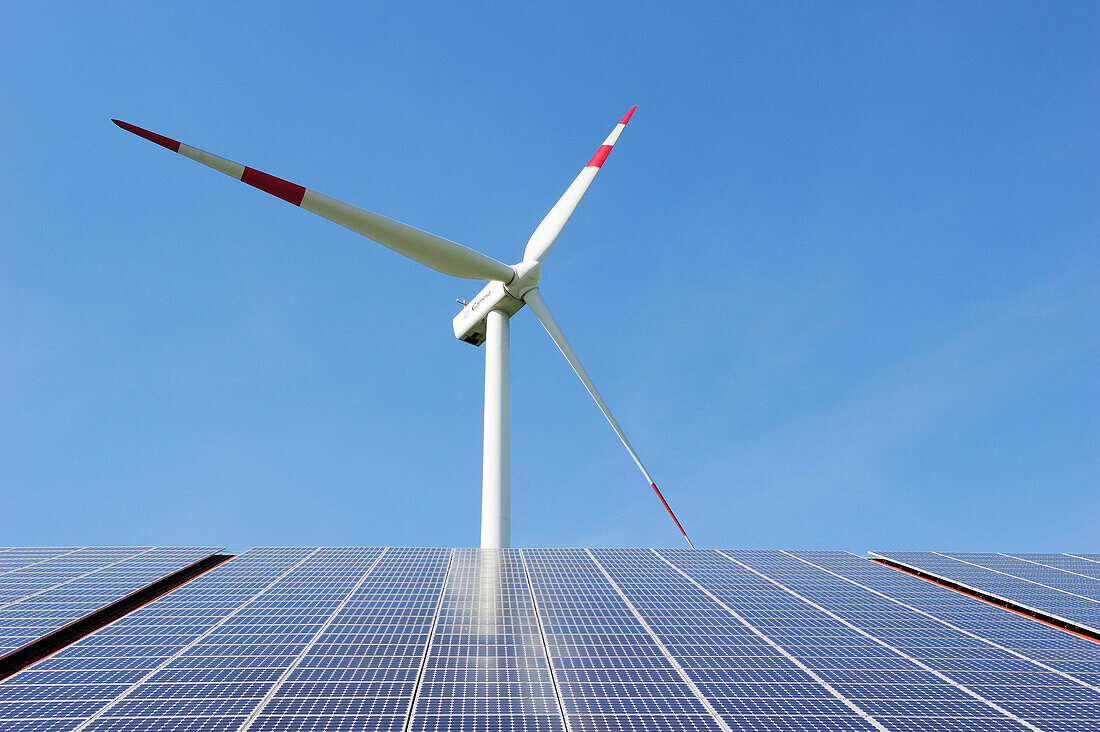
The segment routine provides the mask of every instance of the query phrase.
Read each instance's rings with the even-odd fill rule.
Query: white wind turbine
[[[527,304],[571,365],[691,547],[695,548],[576,356],[538,290],[540,267],[637,107],[632,107],[531,235],[520,263],[509,266],[467,247],[360,208],[124,122],[112,120],[119,127],[330,220],[441,273],[460,278],[490,281],[453,320],[455,336],[469,344],[486,346],[481,547],[490,548],[510,547],[509,466],[509,318]]]

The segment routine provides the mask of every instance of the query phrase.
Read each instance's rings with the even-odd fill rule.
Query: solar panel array
[[[645,730],[1094,730],[1100,728],[1100,645],[909,575],[843,552],[727,552],[704,550],[535,549],[509,550],[267,548],[251,550],[0,684],[0,732],[44,730],[233,730],[546,731]]]
[[[4,656],[44,636],[217,552],[219,548],[137,547],[56,547],[52,548],[0,548],[0,656]]]
[[[1036,554],[905,552],[881,552],[875,554],[920,571],[1017,604],[1034,611],[1060,619],[1100,633],[1100,555]]]

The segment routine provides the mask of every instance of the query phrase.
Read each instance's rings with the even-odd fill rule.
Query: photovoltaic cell
[[[0,551],[0,656],[4,656],[217,552],[218,547],[61,547],[57,548],[5,548]]]
[[[845,552],[728,552],[692,550],[269,548],[252,550],[0,683],[0,730],[220,730],[586,732],[601,730],[881,730],[1100,730],[1100,657],[1098,644]]]
[[[911,552],[877,552],[873,554],[926,573],[1017,604],[1027,608],[1083,627],[1100,633],[1100,560],[1090,559],[1090,555],[964,553]]]

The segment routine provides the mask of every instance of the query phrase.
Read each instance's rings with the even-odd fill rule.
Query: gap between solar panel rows
[[[460,730],[586,732],[598,730],[1094,730],[1100,727],[1100,646],[844,552],[725,552],[698,550],[259,548],[245,553],[0,684],[0,730],[185,730],[195,732],[230,730],[389,730],[393,732]]]
[[[148,587],[209,557],[219,550],[215,547],[174,548],[170,547],[59,547],[55,548],[6,548],[0,551],[0,678],[17,669],[9,668],[20,650]]]
[[[1100,555],[906,552],[873,552],[874,556],[908,569],[945,581],[1002,603],[1095,638],[1100,638]]]

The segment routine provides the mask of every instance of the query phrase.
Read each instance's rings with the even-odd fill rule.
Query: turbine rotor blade
[[[114,123],[123,129],[336,223],[432,269],[455,277],[479,280],[511,281],[514,274],[510,267],[492,258],[454,242],[305,188],[299,185],[203,151],[128,123],[113,119]]]
[[[538,289],[535,288],[524,294],[523,298],[570,364],[632,458],[661,501],[690,547],[695,548],[685,531],[648,472],[586,372],[548,308]]]
[[[524,255],[524,261],[543,261],[556,241],[613,147],[636,108],[635,104],[614,129],[578,176],[534,231],[527,244]]]

